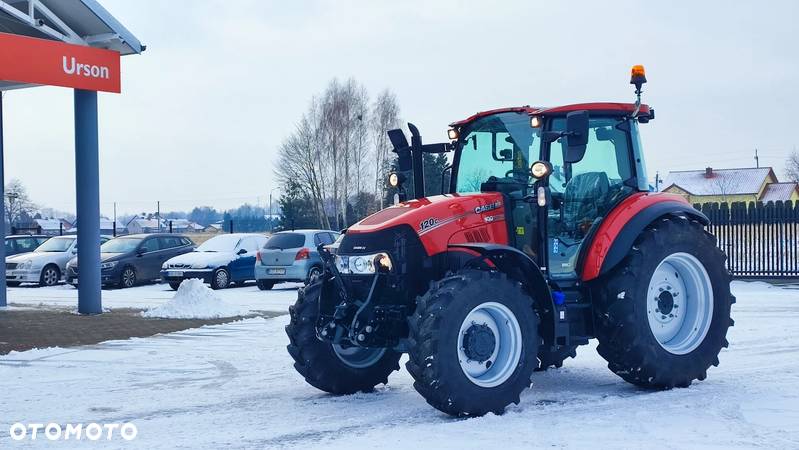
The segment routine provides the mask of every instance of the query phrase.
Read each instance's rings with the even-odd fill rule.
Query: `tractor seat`
[[[563,194],[563,224],[565,231],[575,231],[581,223],[594,221],[604,209],[604,202],[610,189],[609,177],[603,172],[588,172],[574,176],[568,183]]]

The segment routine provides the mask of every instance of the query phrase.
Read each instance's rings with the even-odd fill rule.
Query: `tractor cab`
[[[580,278],[577,269],[583,241],[596,229],[602,218],[620,202],[634,193],[649,191],[643,157],[640,145],[638,124],[647,122],[655,116],[647,105],[616,103],[591,103],[550,108],[528,107],[506,108],[476,114],[465,120],[453,123],[449,131],[450,143],[423,147],[452,152],[451,178],[444,193],[456,195],[492,192],[500,193],[504,201],[508,226],[508,243],[528,255],[540,266],[547,269],[551,279],[574,280]],[[406,165],[415,171],[413,164]]]

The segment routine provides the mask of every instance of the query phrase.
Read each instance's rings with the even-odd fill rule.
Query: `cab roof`
[[[635,103],[596,102],[594,103],[582,103],[553,107],[538,107],[534,106],[508,107],[479,112],[465,119],[451,123],[450,127],[459,127],[482,117],[495,114],[507,112],[519,112],[526,113],[531,116],[539,114],[546,115],[564,115],[570,112],[583,110],[604,112],[614,114],[631,114],[635,109]],[[640,110],[640,115],[648,115],[650,110],[649,105],[642,104]]]

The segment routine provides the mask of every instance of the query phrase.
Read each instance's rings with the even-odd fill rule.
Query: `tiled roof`
[[[790,200],[793,193],[797,191],[797,183],[793,182],[785,182],[781,183],[774,183],[767,185],[760,200],[764,202],[775,201],[783,201]]]
[[[674,185],[693,195],[725,195],[758,194],[763,183],[773,171],[769,166],[759,168],[714,169],[712,178],[707,178],[705,170],[680,171],[670,172],[663,183],[664,189]]]

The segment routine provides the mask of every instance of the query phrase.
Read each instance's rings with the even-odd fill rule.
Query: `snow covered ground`
[[[295,302],[297,295],[296,290],[300,283],[284,283],[276,285],[271,291],[261,291],[253,284],[221,290],[214,292],[226,303],[243,309],[255,311],[286,312],[289,305]],[[102,291],[103,308],[149,308],[163,305],[175,296],[176,292],[172,290],[167,284],[152,284],[126,289],[110,289]],[[8,289],[8,303],[18,306],[27,305],[50,305],[66,307],[77,307],[78,299],[78,290],[70,285],[60,285],[52,287],[37,287],[32,285]]]
[[[720,367],[710,369],[708,379],[689,388],[653,393],[630,386],[609,372],[592,345],[578,349],[578,357],[561,369],[535,375],[533,387],[505,415],[463,420],[452,419],[429,407],[413,389],[410,376],[403,370],[393,375],[389,385],[374,393],[340,397],[329,396],[303,383],[285,349],[287,341],[283,328],[289,318],[252,319],[149,338],[110,342],[80,348],[36,350],[0,356],[0,448],[74,448],[77,442],[11,441],[7,432],[13,422],[103,423],[133,422],[139,430],[135,441],[113,443],[115,448],[386,448],[568,447],[585,448],[799,448],[799,289],[776,288],[762,283],[735,283],[733,291],[739,300],[732,311],[737,325],[729,331],[730,349],[722,351]],[[295,291],[256,292],[249,287],[222,291],[225,301],[253,309],[286,307]],[[147,287],[126,291],[108,291],[106,305],[140,306],[169,299],[161,287]],[[64,303],[68,289],[47,290],[60,298],[46,301]],[[34,295],[14,289],[12,301],[21,303],[20,298]],[[84,448],[95,447],[103,442],[82,442]],[[137,301],[134,291],[147,298]]]

